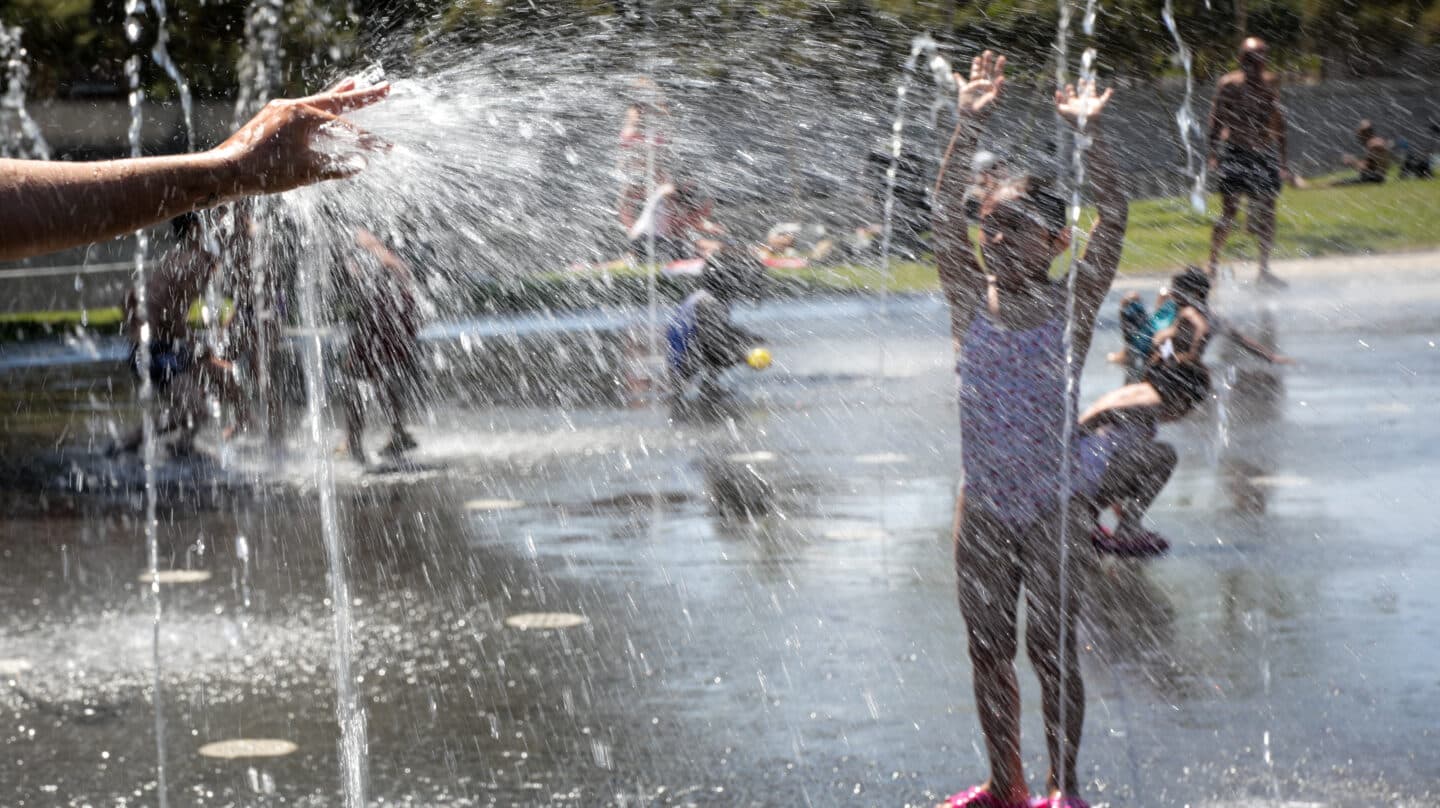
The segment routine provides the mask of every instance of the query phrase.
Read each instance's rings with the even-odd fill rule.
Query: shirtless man
[[[1270,272],[1269,261],[1274,239],[1276,204],[1282,181],[1289,178],[1286,144],[1286,126],[1274,77],[1266,71],[1267,45],[1259,37],[1248,37],[1242,44],[1239,56],[1241,70],[1228,73],[1220,79],[1213,99],[1208,136],[1209,167],[1216,174],[1222,201],[1222,213],[1214,228],[1207,272],[1213,277],[1237,213],[1241,196],[1250,197],[1248,216],[1259,243],[1259,282],[1284,287],[1284,282]]]

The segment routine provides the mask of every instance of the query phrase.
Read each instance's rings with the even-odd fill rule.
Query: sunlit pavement
[[[733,418],[671,426],[659,409],[440,408],[421,430],[416,466],[368,474],[337,458],[357,624],[356,678],[368,716],[371,795],[381,805],[923,805],[986,777],[948,546],[958,447],[950,347],[939,302],[910,300],[772,305],[745,318],[772,337],[775,367],[733,375]],[[1089,698],[1081,774],[1091,803],[1124,806],[1429,805],[1440,787],[1437,515],[1440,258],[1425,254],[1279,267],[1293,287],[1273,295],[1225,285],[1217,304],[1235,326],[1273,341],[1299,364],[1273,369],[1212,350],[1218,399],[1203,413],[1164,431],[1183,459],[1151,518],[1175,548],[1155,562],[1106,562],[1090,581],[1082,635]],[[256,487],[219,490],[202,507],[162,501],[161,529],[172,567],[211,573],[162,583],[163,710],[170,805],[338,805],[330,615],[315,497],[293,463]],[[150,665],[153,624],[138,517],[123,497],[71,495],[40,503],[13,503],[0,590],[4,721],[0,805],[155,805],[155,719]],[[1043,777],[1037,691],[1022,658],[1026,758],[1035,787]],[[1083,386],[1087,399],[1119,383],[1121,371],[1102,362],[1119,338],[1110,324],[1097,337]],[[22,377],[42,397],[71,377],[30,371]],[[292,742],[278,745],[202,746],[241,738]]]

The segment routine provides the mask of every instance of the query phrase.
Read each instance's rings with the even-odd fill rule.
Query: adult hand
[[[356,150],[371,150],[387,147],[385,141],[358,128],[341,118],[342,114],[371,105],[387,96],[390,90],[388,82],[357,90],[357,81],[351,77],[328,91],[303,98],[271,101],[250,121],[217,148],[217,152],[234,171],[233,192],[239,195],[282,192],[317,182],[351,176],[363,169],[363,162],[345,159],[346,155],[316,149],[314,141],[323,128],[329,127],[352,136]]]
[[[999,96],[1005,82],[1004,71],[1006,64],[1006,57],[1002,55],[997,56],[993,51],[987,50],[972,60],[969,80],[958,72],[953,73],[958,88],[957,103],[959,114],[963,117],[980,119],[988,115],[991,107]]]
[[[1057,113],[1073,126],[1080,126],[1082,119],[1087,126],[1096,123],[1113,94],[1113,87],[1108,89],[1103,94],[1097,93],[1094,81],[1082,81],[1075,85],[1068,85],[1062,90],[1056,92],[1055,99]]]

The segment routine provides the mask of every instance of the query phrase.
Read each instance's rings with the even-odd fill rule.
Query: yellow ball
[[[750,351],[746,360],[748,365],[757,370],[763,370],[770,366],[772,359],[770,352],[766,349],[762,347],[758,347]]]

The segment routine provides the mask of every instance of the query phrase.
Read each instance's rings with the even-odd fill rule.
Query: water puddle
[[[523,508],[527,504],[521,500],[492,498],[480,498],[467,501],[464,506],[466,510],[478,512],[490,512],[512,510]]]
[[[289,755],[298,750],[298,745],[291,741],[280,739],[256,738],[252,739],[242,738],[209,743],[199,748],[198,754],[204,757],[227,760],[278,757]]]
[[[1271,488],[1295,488],[1311,485],[1311,480],[1305,477],[1293,475],[1262,475],[1249,477],[1249,482],[1256,486]]]
[[[7,658],[5,659],[0,659],[0,676],[11,677],[17,676],[30,670],[34,667],[30,660],[22,658]]]
[[[775,454],[769,451],[760,450],[749,452],[734,453],[725,456],[725,460],[730,462],[739,464],[756,465],[774,462],[777,458]]]
[[[585,616],[573,613],[555,612],[537,612],[512,615],[504,619],[505,626],[525,631],[534,630],[552,630],[572,628],[587,624],[589,620]]]
[[[871,526],[857,525],[853,526],[844,526],[827,529],[822,533],[824,538],[835,541],[854,542],[883,540],[888,537],[888,533],[879,527]]]
[[[908,455],[897,453],[874,453],[870,454],[863,454],[855,456],[855,462],[864,465],[897,465],[907,463],[911,460]]]
[[[207,581],[211,578],[211,572],[206,570],[162,570],[152,573],[147,571],[140,574],[137,579],[143,583],[174,584],[186,584],[201,583]]]

